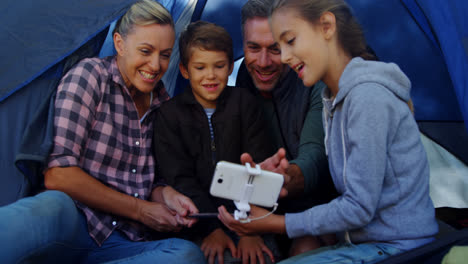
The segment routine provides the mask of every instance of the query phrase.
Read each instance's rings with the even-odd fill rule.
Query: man
[[[272,0],[249,0],[242,8],[242,26],[244,53],[245,57],[237,75],[236,86],[245,87],[257,94],[258,102],[262,104],[265,118],[270,132],[270,140],[276,149],[283,147],[286,151],[286,158],[290,161],[285,176],[285,188],[288,192],[287,197],[281,200],[278,209],[284,213],[303,211],[315,205],[329,201],[335,193],[328,169],[328,164],[324,147],[324,135],[322,123],[322,103],[320,94],[325,85],[321,82],[316,84],[312,87],[305,87],[294,71],[286,65],[281,63],[281,55],[280,50],[273,38],[268,21],[268,12]],[[331,243],[313,238],[309,238],[309,246],[317,247]],[[307,249],[300,249],[294,241],[291,254],[295,255]]]

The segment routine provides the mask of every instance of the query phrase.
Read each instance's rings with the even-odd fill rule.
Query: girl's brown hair
[[[375,60],[376,56],[369,51],[361,27],[353,15],[350,8],[344,0],[275,0],[270,11],[270,15],[277,10],[285,8],[296,11],[303,19],[313,24],[317,23],[322,14],[329,12],[333,13],[336,19],[336,24],[338,40],[343,49],[353,57],[361,57],[367,60]]]

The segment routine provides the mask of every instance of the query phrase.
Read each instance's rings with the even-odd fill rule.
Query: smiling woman
[[[113,35],[114,44],[117,51],[115,56],[104,58],[90,58],[82,60],[63,77],[58,87],[55,104],[54,131],[54,147],[48,159],[48,168],[45,173],[45,184],[47,188],[64,192],[75,200],[80,211],[79,217],[78,238],[73,241],[72,246],[86,249],[81,256],[87,262],[103,262],[128,259],[131,263],[148,263],[155,259],[166,261],[177,259],[196,263],[204,261],[202,253],[193,243],[178,239],[165,239],[153,241],[155,232],[179,231],[183,226],[190,227],[197,220],[186,218],[187,213],[198,213],[197,209],[190,199],[162,183],[161,177],[156,177],[154,156],[152,150],[154,111],[169,98],[161,78],[167,70],[175,38],[173,21],[168,11],[157,2],[149,0],[140,0],[133,5],[117,23]],[[146,241],[131,250],[134,241]]]

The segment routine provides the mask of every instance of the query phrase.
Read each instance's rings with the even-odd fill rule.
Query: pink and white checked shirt
[[[55,100],[54,139],[54,146],[48,161],[48,167],[62,167],[77,166],[109,187],[123,193],[145,200],[149,199],[152,189],[163,181],[155,179],[155,163],[151,147],[152,143],[154,114],[150,114],[164,101],[168,100],[169,96],[164,87],[163,82],[159,82],[153,93],[154,97],[150,109],[141,122],[136,107],[117,67],[115,56],[102,59],[98,58],[85,59],[80,62],[63,77],[59,85]],[[122,231],[132,240],[145,240],[149,230],[141,224],[96,210],[77,202],[77,206],[83,211],[86,216],[91,237],[100,245],[116,228]]]

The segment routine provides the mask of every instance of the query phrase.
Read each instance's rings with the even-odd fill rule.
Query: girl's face
[[[327,72],[329,60],[329,48],[326,34],[319,25],[316,26],[301,18],[298,13],[291,9],[287,8],[283,8],[274,12],[271,18],[271,22],[273,37],[279,45],[281,50],[281,61],[287,64],[297,72],[298,76],[302,79],[305,86],[312,86],[318,81],[324,78]]]
[[[143,26],[135,25],[125,38],[116,32],[114,35],[114,41],[118,56],[117,61],[119,70],[123,78],[128,89],[132,92],[139,91],[143,93],[148,93],[152,91],[157,83],[162,78],[168,67],[175,38],[175,34],[173,28],[169,25],[151,24]]]

